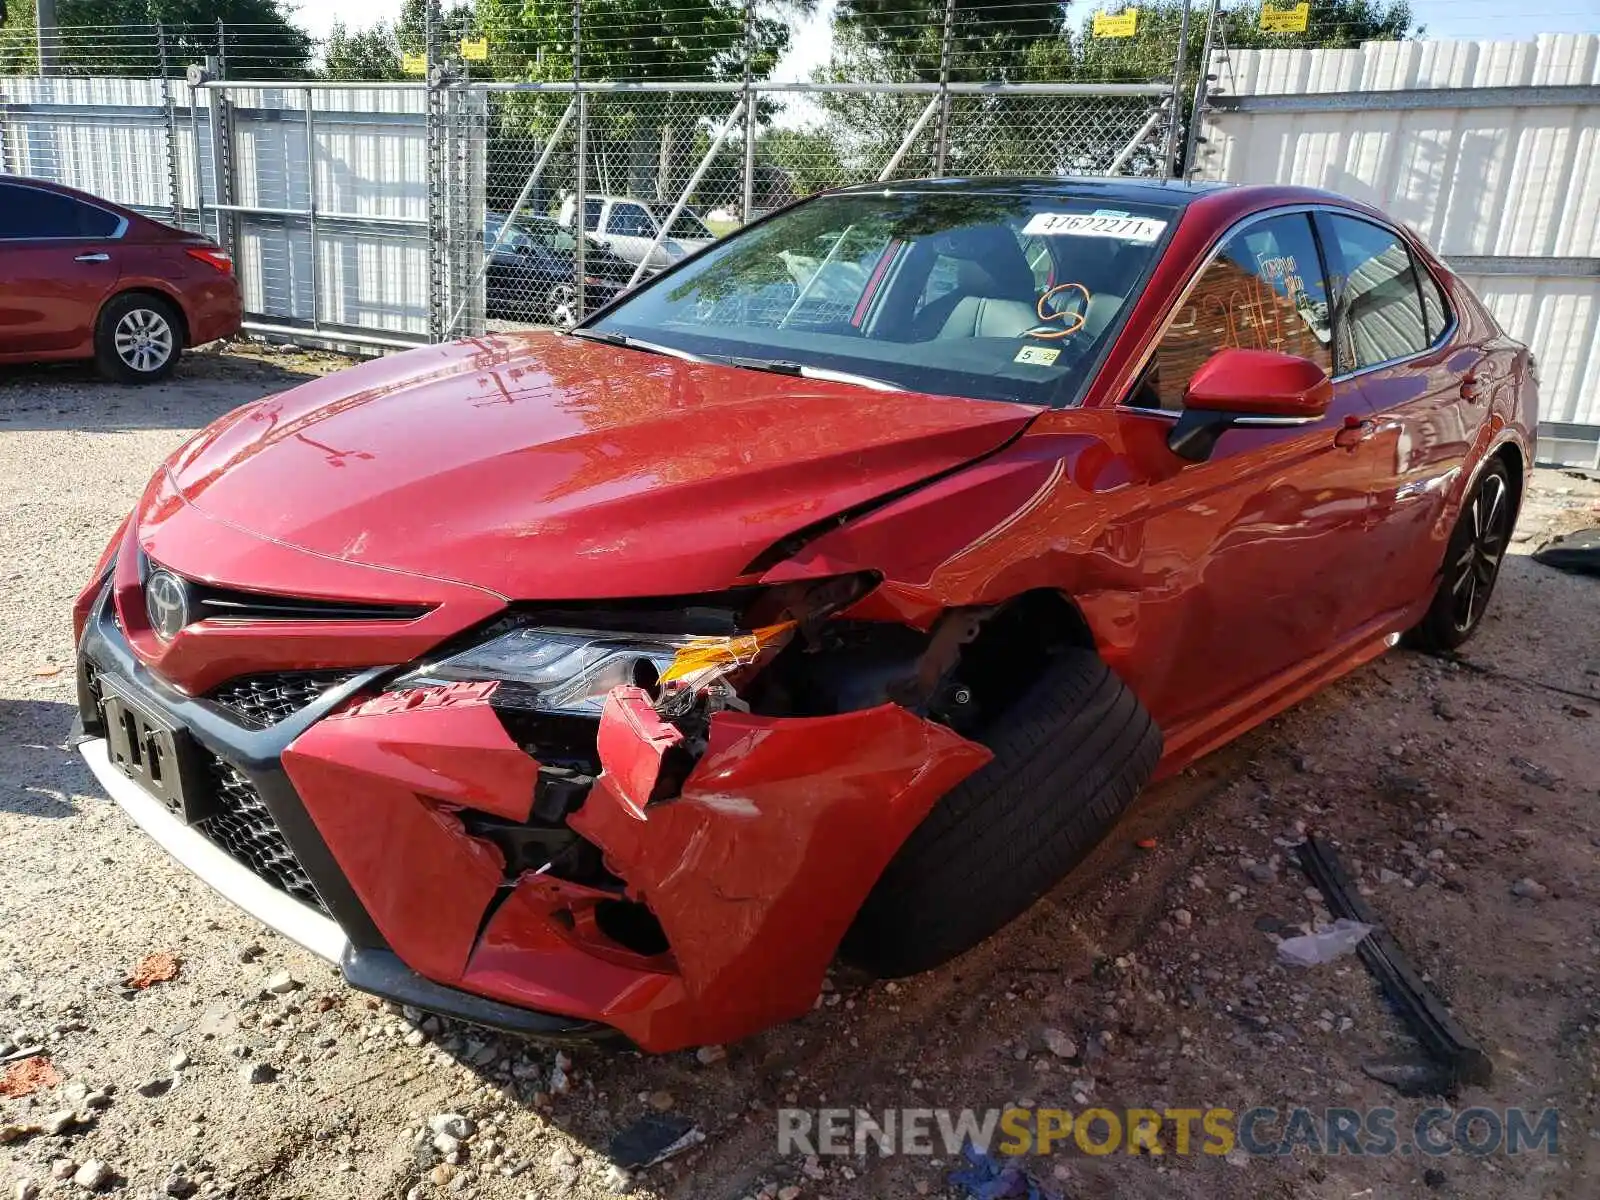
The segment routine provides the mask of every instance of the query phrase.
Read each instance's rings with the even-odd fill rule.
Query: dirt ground
[[[0,1174],[16,1194],[302,1198],[639,1196],[686,1198],[955,1196],[948,1157],[807,1159],[778,1153],[777,1108],[988,1108],[1022,1102],[1064,1108],[1394,1107],[1402,1138],[1431,1099],[1405,1099],[1362,1073],[1361,1063],[1405,1049],[1403,1028],[1355,957],[1306,970],[1275,965],[1275,940],[1317,914],[1290,851],[1307,827],[1335,838],[1380,917],[1494,1058],[1495,1078],[1446,1104],[1561,1110],[1557,1152],[1468,1156],[1177,1155],[1083,1154],[1077,1147],[1025,1161],[1049,1189],[1073,1197],[1592,1197],[1600,1194],[1597,955],[1600,903],[1600,583],[1544,569],[1525,556],[1548,533],[1600,523],[1600,484],[1557,471],[1539,471],[1485,628],[1458,663],[1395,651],[1145,795],[1090,862],[1011,928],[945,969],[895,985],[836,979],[807,1018],[712,1054],[556,1053],[395,1011],[343,987],[334,971],[273,936],[175,867],[100,792],[67,744],[73,696],[68,606],[102,544],[159,459],[192,431],[236,404],[339,365],[331,357],[263,352],[194,355],[169,385],[138,391],[104,386],[79,368],[10,370],[0,384],[0,904],[0,1056],[43,1042],[28,1071],[57,1083],[0,1103]],[[658,1109],[693,1118],[707,1139],[696,1149],[626,1179],[611,1169],[606,1147],[617,1130]],[[476,1127],[451,1164],[433,1148],[429,1118],[463,1114]],[[123,983],[152,952],[176,955],[177,977],[136,991]]]

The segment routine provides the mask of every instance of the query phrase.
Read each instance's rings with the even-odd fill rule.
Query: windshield
[[[1119,328],[1178,215],[1176,208],[1077,197],[946,192],[830,195],[798,206],[713,246],[592,322],[592,329],[695,355],[766,360],[867,377],[908,390],[1059,406],[1077,402],[1103,347]]]
[[[684,238],[702,240],[712,240],[715,236],[698,218],[691,213],[683,211],[666,235],[673,238]],[[651,208],[658,224],[664,223],[671,214],[671,206],[656,205]]]

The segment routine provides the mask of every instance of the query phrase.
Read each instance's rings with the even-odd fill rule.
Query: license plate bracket
[[[201,758],[199,749],[189,732],[136,698],[131,689],[109,674],[100,671],[96,677],[99,692],[98,709],[106,734],[108,758],[120,771],[142,787],[185,824],[193,824],[212,814],[202,803],[207,790],[201,786]]]

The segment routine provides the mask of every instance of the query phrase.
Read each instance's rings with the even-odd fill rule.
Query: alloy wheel
[[[127,312],[116,325],[113,335],[113,342],[118,358],[131,369],[142,374],[152,373],[163,367],[173,354],[175,339],[169,322],[160,312],[146,308],[136,308]]]
[[[1451,565],[1451,615],[1456,631],[1464,632],[1476,625],[1487,605],[1510,534],[1511,508],[1505,480],[1497,473],[1489,473],[1477,490],[1464,517],[1465,539]]]

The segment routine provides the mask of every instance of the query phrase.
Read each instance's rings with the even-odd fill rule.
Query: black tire
[[[94,337],[95,361],[101,374],[112,381],[131,384],[151,383],[167,378],[175,368],[184,348],[182,320],[174,304],[146,293],[126,293],[114,297],[104,305],[97,320]]]
[[[1497,459],[1487,464],[1463,507],[1448,544],[1433,601],[1423,619],[1406,634],[1406,644],[1431,654],[1451,651],[1463,644],[1476,632],[1493,591],[1504,555],[1508,548],[1520,500],[1505,464]]]
[[[890,862],[860,910],[840,949],[845,960],[880,976],[906,976],[938,966],[978,944],[1022,913],[1075,867],[1105,835],[1152,774],[1161,753],[1161,732],[1133,693],[1091,650],[1066,650],[993,726],[984,740],[996,757],[986,766],[942,797]]]

